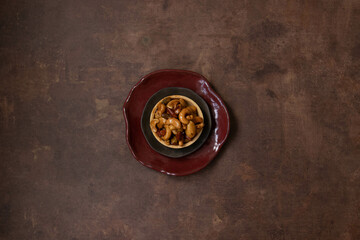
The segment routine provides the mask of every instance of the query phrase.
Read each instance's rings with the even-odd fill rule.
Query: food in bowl
[[[199,137],[204,127],[204,119],[203,114],[199,106],[194,101],[187,97],[180,95],[171,95],[160,100],[153,108],[150,117],[150,128],[155,138],[162,144],[171,148],[182,148],[187,147],[194,143]]]

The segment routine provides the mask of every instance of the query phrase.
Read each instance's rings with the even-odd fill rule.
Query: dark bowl
[[[150,98],[147,102],[143,111],[141,121],[141,126],[143,134],[151,148],[157,152],[165,156],[175,158],[179,158],[187,155],[192,153],[198,149],[204,144],[206,140],[209,135],[211,128],[211,117],[209,108],[207,104],[200,96],[190,89],[178,87],[171,87],[162,89],[154,94]],[[151,113],[155,105],[162,99],[171,95],[180,95],[185,96],[193,100],[200,108],[203,114],[204,120],[204,127],[199,138],[195,142],[189,146],[183,148],[177,149],[170,148],[163,145],[156,139],[152,133],[149,125],[149,121]]]

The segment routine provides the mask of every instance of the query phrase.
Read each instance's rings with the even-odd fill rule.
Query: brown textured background
[[[141,239],[274,239],[278,240],[295,239],[360,239],[360,2],[356,0],[242,1],[189,0],[183,1],[100,1],[11,0],[0,3],[0,55],[0,239]],[[192,70],[205,75],[227,104],[231,113],[232,130],[228,141],[214,162],[199,173],[185,177],[169,177],[142,166],[132,157],[125,141],[122,105],[131,87],[145,74],[160,68],[175,68]]]

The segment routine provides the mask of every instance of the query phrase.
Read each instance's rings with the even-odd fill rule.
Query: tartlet
[[[151,112],[149,122],[149,126],[154,137],[164,146],[175,149],[179,149],[187,147],[193,144],[200,136],[203,130],[204,124],[204,116],[199,106],[191,99],[185,96],[179,95],[172,95],[162,98],[160,101],[156,103]],[[168,139],[164,139],[168,134],[170,128],[172,132],[171,135]],[[164,107],[159,105],[165,105],[165,110],[163,111],[159,110]],[[171,102],[175,102],[176,106],[172,106]],[[196,134],[192,131],[195,126]],[[181,123],[181,128],[179,128],[179,123]],[[181,103],[186,103],[186,106]],[[179,103],[176,103],[177,99]],[[178,126],[177,128],[173,126]]]

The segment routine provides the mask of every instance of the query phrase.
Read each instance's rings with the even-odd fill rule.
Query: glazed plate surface
[[[229,115],[225,105],[221,98],[211,87],[206,78],[199,74],[191,71],[166,69],[168,70],[159,70],[151,73],[143,77],[131,90],[124,104],[123,109],[124,117],[126,125],[126,139],[131,152],[135,159],[145,166],[155,170],[166,174],[179,176],[191,174],[200,170],[206,166],[213,160],[220,150],[228,136],[230,128]],[[212,125],[208,136],[201,147],[190,154],[179,158],[175,158],[163,155],[154,150],[148,143],[142,131],[141,124],[141,117],[146,104],[154,94],[162,89],[171,87],[187,88],[193,91],[203,99],[208,105],[210,112]]]

